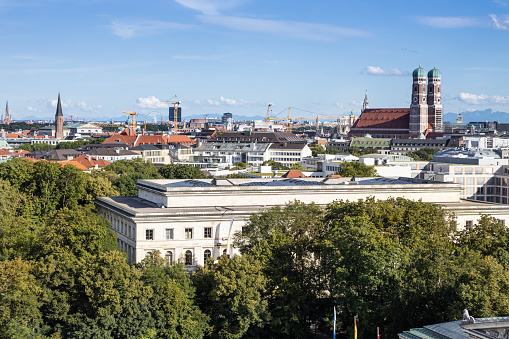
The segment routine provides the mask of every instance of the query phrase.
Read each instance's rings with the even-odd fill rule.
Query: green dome
[[[420,67],[419,67],[415,69],[412,74],[414,78],[415,77],[426,77],[426,73],[425,69],[424,69]]]
[[[437,69],[435,68],[429,71],[427,76],[429,77],[427,78],[441,78],[441,72]]]

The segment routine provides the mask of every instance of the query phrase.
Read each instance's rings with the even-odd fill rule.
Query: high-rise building
[[[170,122],[174,122],[174,107],[170,107],[169,110],[169,120]],[[181,107],[177,107],[177,122],[182,122],[181,113]]]

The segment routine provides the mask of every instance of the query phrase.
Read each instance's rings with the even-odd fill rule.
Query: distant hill
[[[463,122],[478,122],[493,121],[497,121],[501,123],[509,123],[509,113],[496,111],[495,113],[492,109],[488,109],[481,111],[477,111],[461,112],[463,116]],[[457,119],[457,113],[446,113],[443,120],[446,122],[456,123]]]

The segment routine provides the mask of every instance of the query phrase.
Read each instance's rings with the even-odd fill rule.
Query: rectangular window
[[[185,231],[185,239],[192,239],[193,237],[193,229],[191,228],[186,228]]]
[[[174,229],[172,228],[170,229],[165,229],[165,239],[167,240],[174,239]]]
[[[154,238],[154,230],[152,229],[147,229],[146,232],[146,240],[153,240]]]
[[[205,227],[204,230],[204,238],[212,238],[212,228],[210,227]]]
[[[473,221],[471,220],[467,220],[465,226],[467,230],[468,230],[472,229],[473,225]]]

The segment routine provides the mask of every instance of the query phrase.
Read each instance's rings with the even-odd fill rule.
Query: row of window
[[[172,228],[168,228],[166,229],[165,230],[165,240],[170,240],[174,239],[174,229]],[[212,227],[207,227],[203,228],[203,238],[209,239],[212,238]],[[193,232],[194,232],[193,228],[185,228],[184,233],[185,239],[193,239]],[[146,240],[154,240],[154,229],[146,229]]]
[[[193,252],[190,250],[186,250],[184,254],[184,265],[193,265],[194,258],[193,257]],[[165,252],[165,259],[168,263],[172,264],[174,260],[174,255],[172,250],[169,250]],[[206,249],[203,253],[204,263],[212,256],[212,252],[210,249]],[[227,251],[225,248],[223,251],[223,255],[226,255]],[[146,256],[148,256],[152,253],[147,251]]]

